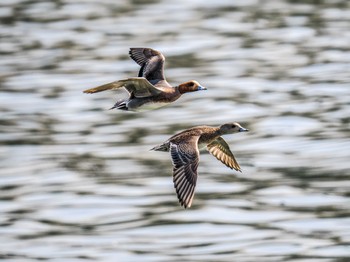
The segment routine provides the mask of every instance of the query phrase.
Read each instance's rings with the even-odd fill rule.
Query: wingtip
[[[187,204],[179,199],[179,202],[181,206],[185,209],[192,207],[191,206],[191,204]]]
[[[145,49],[142,47],[130,47],[129,50],[129,55],[132,55],[132,51],[136,50],[137,49]]]
[[[242,171],[240,167],[236,168],[236,167],[231,168],[237,171],[242,173]]]
[[[242,173],[242,171],[240,167],[236,168],[238,167],[232,166],[227,166],[232,170],[234,170]]]
[[[90,88],[85,90],[84,89],[83,93],[90,94],[92,94],[96,92],[96,88]]]
[[[186,199],[181,199],[178,195],[178,200],[180,204],[180,206],[181,206],[185,209],[187,209],[191,207],[192,203],[193,197],[188,201],[184,200]]]

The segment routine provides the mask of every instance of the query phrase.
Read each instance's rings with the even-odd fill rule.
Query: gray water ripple
[[[243,261],[269,261],[313,262],[348,261],[350,256],[349,187],[349,42],[349,3],[345,1],[234,1],[223,0],[204,3],[200,1],[89,1],[75,2],[2,0],[0,4],[0,111],[0,174],[0,258],[9,261]],[[164,141],[176,132],[195,125],[217,125],[237,120],[251,132],[225,137],[242,169],[242,173],[230,170],[206,152],[201,153],[198,181],[193,206],[186,211],[179,206],[173,186],[171,161],[168,154],[148,150]],[[128,48],[133,46],[148,46],[161,50],[166,56],[166,77],[173,86],[194,78],[209,89],[205,92],[187,94],[173,104],[155,111],[136,114],[107,110],[126,92],[110,92],[88,95],[81,93],[85,89],[119,79],[137,75],[138,67],[128,56]]]

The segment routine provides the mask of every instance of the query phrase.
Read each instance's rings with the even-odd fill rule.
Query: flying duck
[[[130,48],[129,55],[137,64],[141,66],[138,76],[116,81],[96,87],[88,89],[82,92],[90,94],[113,89],[125,88],[129,94],[129,98],[117,101],[116,103],[111,109],[116,109],[134,111],[142,111],[155,109],[166,105],[178,99],[182,94],[195,91],[206,90],[206,88],[202,86],[196,81],[192,80],[173,87],[166,81],[164,74],[164,66],[165,58],[161,52],[150,48]]]
[[[186,208],[190,207],[194,196],[194,192],[198,175],[197,170],[199,163],[199,149],[205,147],[211,154],[228,167],[241,172],[241,169],[225,140],[221,136],[223,135],[249,131],[237,123],[227,123],[218,127],[204,126],[197,126],[183,131],[171,137],[162,144],[154,147],[150,150],[169,152],[170,151],[173,167],[173,181],[180,204]]]

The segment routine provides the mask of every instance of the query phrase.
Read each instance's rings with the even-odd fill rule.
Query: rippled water
[[[207,1],[115,1],[109,0],[53,1],[1,0],[0,5],[0,111],[0,168],[0,258],[9,261],[247,261],[341,262],[350,260],[350,139],[350,30],[350,5],[348,0],[290,1],[227,0]],[[179,206],[172,184],[170,158],[168,154],[147,151],[183,128],[202,124],[216,125],[235,120],[252,131],[226,137],[243,169],[243,173],[233,172],[203,151],[199,168],[200,175],[192,209],[184,210]],[[169,107],[139,114],[107,110],[117,99],[112,91],[88,96],[81,90],[136,74],[139,68],[128,56],[128,47],[145,46],[161,50],[167,58],[166,73],[169,82],[174,85],[194,78],[210,90],[186,95]]]

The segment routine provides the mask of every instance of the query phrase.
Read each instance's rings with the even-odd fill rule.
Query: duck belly
[[[142,101],[137,102],[135,101],[130,101],[128,104],[128,109],[132,111],[141,112],[153,110],[160,108],[169,104],[170,103],[162,102],[144,101],[140,102]]]

